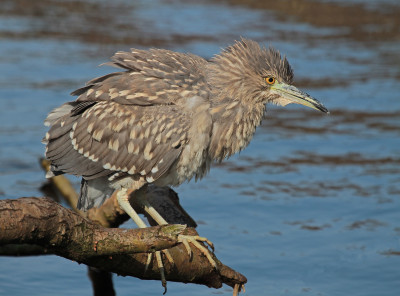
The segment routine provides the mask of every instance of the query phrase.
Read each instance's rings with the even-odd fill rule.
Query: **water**
[[[215,243],[217,256],[226,264],[244,274],[248,279],[245,295],[398,295],[400,288],[400,222],[400,139],[400,66],[398,53],[400,49],[400,7],[396,1],[315,1],[140,1],[7,1],[0,2],[0,197],[42,196],[38,188],[44,181],[44,175],[37,162],[45,149],[40,141],[46,130],[42,122],[51,109],[73,98],[68,94],[91,78],[107,73],[113,69],[95,66],[106,61],[116,51],[131,48],[161,47],[185,52],[189,51],[208,58],[241,36],[252,38],[267,45],[272,44],[286,54],[295,70],[295,84],[323,102],[331,112],[330,117],[297,105],[284,108],[270,107],[265,120],[247,149],[220,165],[216,165],[202,182],[185,184],[177,189],[184,207],[199,224],[198,232]],[[86,267],[55,256],[21,258],[0,257],[0,295],[25,295],[33,292],[38,295],[92,294],[90,284],[86,275]],[[146,294],[159,296],[162,292],[161,283],[114,276],[114,284],[118,295]],[[214,290],[201,286],[169,283],[169,295],[231,295],[230,287]],[[77,186],[80,180],[71,178]]]

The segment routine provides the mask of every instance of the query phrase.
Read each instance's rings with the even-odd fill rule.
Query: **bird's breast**
[[[169,174],[162,178],[156,183],[159,185],[178,185],[195,177],[196,180],[203,177],[209,170],[211,159],[208,152],[211,136],[213,122],[209,111],[210,107],[208,102],[201,98],[194,98],[193,100],[189,101],[187,110],[188,114],[191,118],[191,122],[188,131],[188,139],[183,148],[178,160],[171,169]]]
[[[214,107],[211,112],[213,117],[213,125],[212,134],[209,151],[210,157],[214,160],[221,161],[242,150],[249,144],[257,127],[261,122],[262,116],[265,110],[265,106],[262,104],[255,105],[250,107],[242,104],[237,104],[234,102],[227,102],[229,103]]]

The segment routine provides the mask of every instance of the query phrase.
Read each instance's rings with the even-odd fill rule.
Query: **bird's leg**
[[[147,226],[137,213],[132,207],[129,201],[129,195],[126,188],[121,188],[117,193],[117,200],[121,208],[132,218],[139,228],[146,228]],[[164,295],[166,293],[167,289],[163,263],[162,262],[161,255],[160,251],[156,251],[156,256],[157,262],[160,272],[161,277],[162,285],[165,289]],[[146,261],[145,272],[146,272],[152,260],[152,253],[149,253],[147,263]],[[169,257],[168,258],[172,257],[168,253]]]
[[[217,270],[217,265],[210,254],[209,250],[198,242],[203,242],[207,244],[207,245],[211,247],[212,251],[214,251],[214,247],[212,243],[206,238],[198,236],[182,235],[178,235],[178,241],[182,242],[186,249],[190,258],[192,258],[193,254],[191,247],[190,248],[189,242],[191,243],[205,255],[212,266]],[[156,210],[147,200],[144,196],[142,196],[136,200],[143,206],[145,211],[155,220],[157,224],[162,225],[169,224]],[[167,256],[169,260],[172,264],[171,258],[168,257],[169,253]]]
[[[147,226],[130,204],[129,199],[129,194],[127,194],[127,189],[125,188],[121,188],[117,193],[117,200],[121,208],[132,218],[139,228],[146,228]]]

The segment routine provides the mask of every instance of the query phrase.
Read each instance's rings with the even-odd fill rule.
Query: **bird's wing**
[[[131,52],[118,52],[111,58],[112,62],[106,64],[124,69],[127,71],[112,73],[89,81],[86,86],[75,91],[71,94],[79,96],[77,101],[113,101],[121,104],[132,105],[139,105],[144,106],[162,104],[179,104],[179,101],[188,97],[196,96],[200,95],[204,97],[208,87],[203,74],[204,67],[207,62],[202,58],[194,55],[174,52],[168,50],[160,49],[142,50],[132,49]]]
[[[51,126],[46,138],[46,157],[52,161],[52,170],[56,173],[67,173],[84,176],[87,180],[116,173],[143,176],[149,181],[155,180],[168,170],[179,156],[186,139],[191,115],[186,108],[190,103],[186,104],[188,99],[199,97],[208,101],[208,88],[204,76],[205,60],[197,56],[158,49],[144,50],[132,49],[132,52],[119,52],[114,55],[111,64],[127,71],[112,73],[89,81],[86,86],[71,93],[78,96],[77,100],[57,108],[48,116],[46,123]]]
[[[122,105],[116,102],[102,101],[91,105],[87,108],[76,113],[72,112],[67,113],[53,123],[46,137],[47,146],[46,151],[46,156],[52,163],[54,171],[84,176],[87,180],[115,173],[121,173],[125,175],[134,175],[145,178],[149,182],[156,180],[168,170],[178,158],[187,139],[187,131],[190,124],[190,118],[175,105],[151,106]],[[73,102],[75,110],[79,107],[80,102]]]

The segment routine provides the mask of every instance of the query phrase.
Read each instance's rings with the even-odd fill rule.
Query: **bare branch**
[[[34,244],[42,247],[44,254],[55,254],[102,270],[116,273],[120,275],[137,277],[143,279],[160,279],[160,274],[155,260],[144,275],[147,253],[129,254],[135,252],[150,252],[177,245],[169,250],[174,259],[175,265],[173,265],[165,259],[165,272],[167,280],[180,282],[201,284],[220,289],[223,283],[233,286],[243,284],[247,281],[245,277],[224,265],[213,255],[213,259],[218,263],[218,271],[214,270],[207,259],[197,249],[193,248],[194,255],[191,261],[184,247],[176,241],[178,234],[197,235],[196,231],[192,228],[187,228],[182,231],[182,225],[155,226],[143,229],[108,229],[87,220],[70,210],[47,198],[22,198],[14,200],[0,200],[0,245],[11,244]]]
[[[47,198],[22,198],[14,200],[0,200],[0,244],[32,244],[40,246],[55,254],[77,261],[81,261],[88,257],[94,256],[151,252],[171,247],[178,244],[177,237],[187,227],[182,225],[173,225],[140,229],[113,229],[105,228],[91,221],[87,220],[70,210]]]

